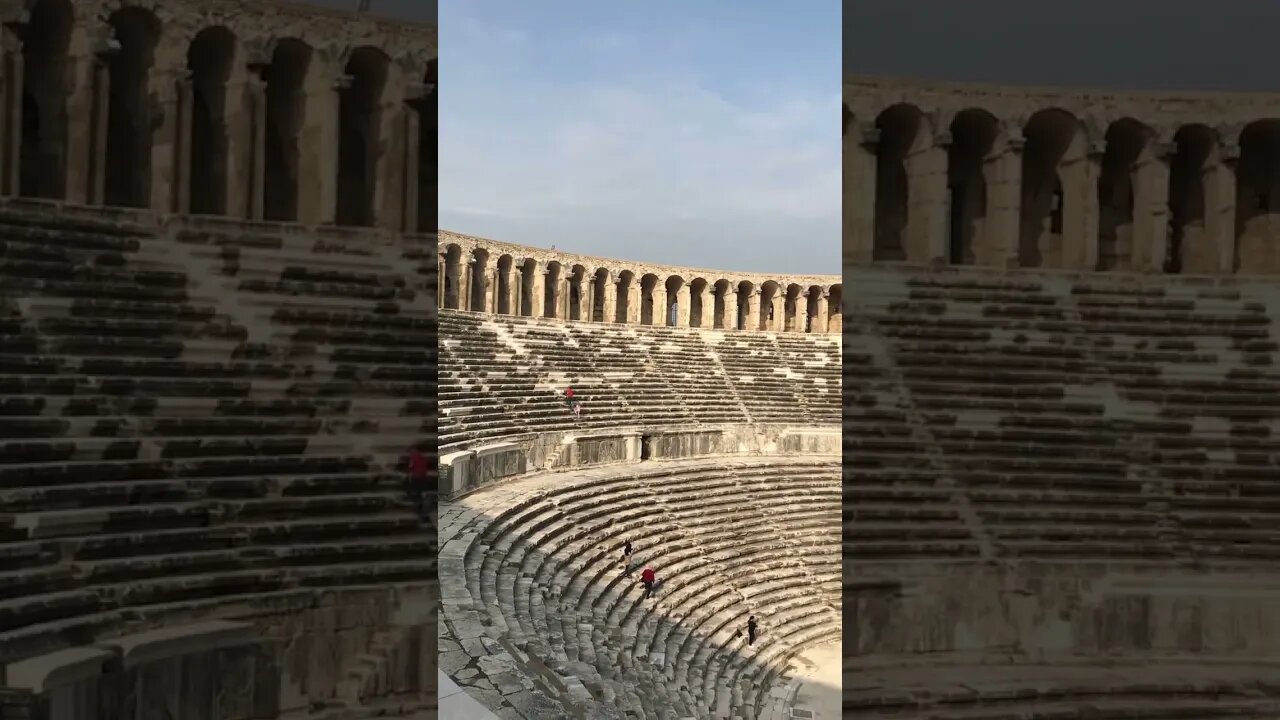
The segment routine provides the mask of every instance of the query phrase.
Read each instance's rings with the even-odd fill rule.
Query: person
[[[576,420],[580,419],[582,406],[580,401],[574,400],[571,405],[572,410]]]
[[[650,567],[646,567],[642,572],[641,581],[645,588],[644,599],[648,599],[652,594],[655,581],[655,571]]]
[[[623,551],[623,559],[624,565],[629,565],[633,549],[631,541],[629,539],[624,542]]]
[[[424,516],[424,497],[428,483],[429,465],[423,449],[423,444],[419,443],[412,448],[409,455],[407,484],[409,497],[414,504],[416,510],[420,516]]]
[[[749,646],[753,645],[757,635],[757,621],[754,615],[749,617],[747,625],[748,644]]]
[[[572,387],[567,387],[564,393],[565,398],[568,405],[572,407],[574,400],[574,392]]]

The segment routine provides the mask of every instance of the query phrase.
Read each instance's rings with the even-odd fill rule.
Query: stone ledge
[[[125,636],[101,643],[103,647],[117,652],[126,669],[148,662],[166,658],[255,643],[255,629],[250,623],[223,621],[212,621],[203,623],[167,628]]]
[[[28,691],[37,694],[103,674],[103,666],[115,658],[115,654],[108,650],[95,647],[82,647],[63,650],[8,664],[4,669],[4,685],[9,688]]]

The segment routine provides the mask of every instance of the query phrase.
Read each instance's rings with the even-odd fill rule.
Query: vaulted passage
[[[904,261],[908,259],[908,235],[911,183],[909,163],[909,156],[918,143],[924,140],[923,119],[919,110],[911,106],[899,105],[888,109],[879,116],[876,125],[880,132],[876,161],[875,245],[873,259],[883,261]]]
[[[1066,167],[1083,156],[1083,143],[1076,118],[1065,111],[1050,109],[1034,114],[1025,127],[1026,146],[1023,158],[1021,220],[1019,259],[1023,267],[1061,266],[1065,215],[1069,201],[1064,194],[1064,173]]]
[[[30,9],[30,21],[23,30],[23,116],[20,161],[19,193],[24,196],[61,199],[65,196],[66,154],[68,123],[65,91],[68,75],[67,53],[73,21],[73,14],[69,0],[40,0]]]
[[[112,14],[108,21],[120,46],[109,60],[109,92],[104,194],[106,204],[131,207],[148,207],[150,198],[153,113],[150,98],[149,80],[160,31],[159,20],[149,11],[135,7],[127,7]]]
[[[228,140],[227,133],[227,86],[235,54],[235,38],[225,27],[203,29],[193,40],[188,52],[188,69],[191,73],[192,95],[190,183],[190,212],[198,214],[224,214],[227,209]]]
[[[266,113],[263,211],[265,219],[277,221],[294,221],[298,219],[299,170],[300,152],[299,137],[304,121],[306,81],[313,51],[304,43],[295,39],[284,39],[277,45],[266,73]]]
[[[1212,129],[1203,125],[1190,125],[1180,129],[1175,137],[1177,148],[1170,170],[1169,199],[1171,231],[1164,267],[1165,272],[1174,273],[1198,269],[1209,270],[1217,266],[1218,260],[1207,233],[1206,216],[1206,172],[1215,141]]]
[[[949,149],[948,178],[950,216],[948,232],[948,257],[950,264],[974,264],[979,247],[989,253],[995,240],[987,238],[988,194],[986,159],[991,152],[997,131],[997,123],[994,117],[982,110],[968,110],[957,115],[951,126],[952,142]]]
[[[1097,270],[1122,270],[1131,268],[1134,249],[1136,166],[1147,142],[1147,129],[1135,120],[1125,119],[1112,124],[1106,134],[1106,149],[1103,157],[1098,188],[1099,217]]]
[[[382,97],[386,82],[388,58],[379,50],[367,46],[354,50],[345,70],[350,83],[340,91],[339,123],[337,225],[372,226],[376,219],[375,202],[378,164],[380,156],[379,142],[382,116]]]

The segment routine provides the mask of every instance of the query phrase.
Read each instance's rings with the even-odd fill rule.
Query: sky
[[[1275,73],[1276,29],[1280,27],[1280,4],[1272,0],[1073,0],[1064,3],[1036,0],[844,0],[844,63],[846,72],[959,81],[1129,89],[1176,90],[1280,90],[1280,75]]]
[[[840,7],[832,0],[717,0],[622,3],[557,0],[443,0],[440,9],[440,227],[462,233],[592,255],[704,268],[795,274],[838,273],[840,233]]]

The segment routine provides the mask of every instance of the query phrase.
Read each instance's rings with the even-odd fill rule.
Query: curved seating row
[[[410,443],[428,438],[434,415],[435,338],[426,282],[435,248],[415,239],[369,247],[280,234],[247,235],[244,230],[172,233],[103,221],[59,219],[0,210],[0,599],[0,664],[179,618],[220,613],[240,600],[434,580],[434,541],[402,496],[402,459]],[[371,693],[377,678],[351,693]]]
[[[807,648],[840,640],[839,486],[835,459],[719,459],[606,467],[566,474],[533,476],[475,493],[442,507],[442,578],[447,640],[441,640],[442,663],[449,674],[496,708],[525,690],[518,682],[503,686],[502,675],[515,667],[535,679],[539,668],[551,667],[557,680],[537,683],[536,698],[521,697],[522,712],[534,707],[550,716],[570,716],[566,703],[610,708],[621,717],[758,717],[773,685],[786,682],[793,659]],[[662,586],[654,599],[645,600],[638,579],[643,566],[654,567]],[[763,632],[752,649],[736,634],[754,613]],[[629,539],[634,545],[633,572],[623,572],[622,545]]]
[[[440,446],[458,446],[537,432],[598,427],[762,423],[794,423],[800,425],[835,425],[839,420],[841,384],[839,336],[783,333],[740,333],[679,328],[572,323],[508,316],[490,316],[446,310],[440,314]],[[562,392],[571,386],[585,408],[577,423],[567,410]]]
[[[846,552],[863,562],[966,557],[1076,560],[1086,558],[1210,564],[1272,562],[1280,557],[1274,529],[1280,518],[1280,493],[1273,482],[1275,461],[1280,452],[1280,374],[1272,370],[1278,345],[1270,330],[1277,297],[1273,288],[1260,284],[1041,275],[1007,276],[977,272],[920,274],[883,269],[860,275],[847,322],[845,368]]]

